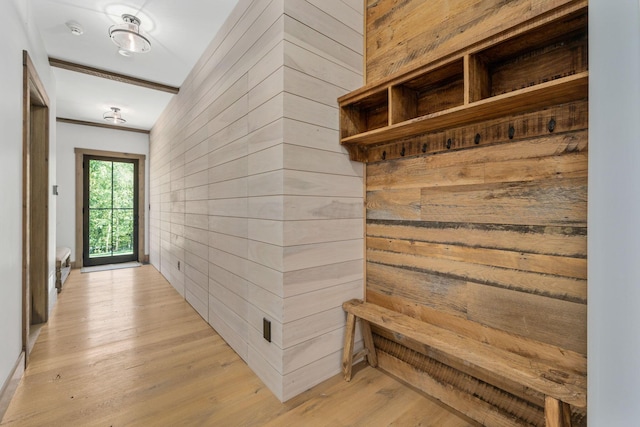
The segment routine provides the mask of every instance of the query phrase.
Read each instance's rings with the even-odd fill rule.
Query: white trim
[[[0,392],[0,421],[3,418],[6,411],[7,410],[21,380],[25,370],[25,354],[23,350],[20,354],[15,364],[11,374],[3,385],[3,386]]]

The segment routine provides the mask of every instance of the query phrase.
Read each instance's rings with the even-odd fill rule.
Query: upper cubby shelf
[[[353,160],[367,161],[365,154],[367,147],[405,139],[422,134],[514,114],[538,110],[549,106],[586,99],[588,95],[587,14],[586,7],[545,21],[537,25],[533,24],[508,36],[502,35],[448,58],[370,87],[362,88],[340,98],[341,141],[349,150]]]
[[[342,144],[353,144],[370,145],[409,137],[417,134],[424,133],[464,124],[532,110],[550,105],[574,101],[585,97],[588,87],[588,72],[583,72],[578,74],[543,83],[538,85],[491,97],[467,104],[424,115],[408,120],[342,138]]]

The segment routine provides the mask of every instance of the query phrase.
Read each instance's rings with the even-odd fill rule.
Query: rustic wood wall
[[[487,342],[506,340],[525,348],[529,339],[545,343],[579,355],[587,355],[587,251],[588,101],[584,100],[443,130],[369,148],[366,176],[366,300],[449,328],[472,331]],[[370,85],[470,46],[513,26],[526,25],[531,18],[577,4],[571,1],[423,0],[401,1],[366,1],[366,77]],[[376,344],[382,352],[380,367],[411,381],[422,382],[415,369],[508,411],[524,423],[542,425],[541,398],[524,391],[513,384],[502,384],[500,391],[483,382],[500,385],[500,379],[485,376],[434,352],[430,353],[379,328],[374,329]],[[569,40],[551,61],[566,63],[569,74],[586,70],[586,33]],[[546,67],[535,54],[505,63],[511,74],[533,81]],[[424,142],[437,149],[415,157],[404,157],[404,147],[421,146]],[[574,422],[581,426],[585,421],[583,411],[575,411]],[[495,67],[493,85],[499,87],[500,69]],[[466,143],[481,135],[481,145]]]
[[[391,296],[395,302],[412,306],[419,305],[451,315],[473,320],[492,327],[586,354],[586,267],[587,131],[580,130],[512,141],[508,143],[428,156],[369,164],[367,170],[367,297],[376,301]],[[586,115],[577,118],[585,125]]]
[[[586,356],[587,276],[587,157],[586,102],[556,107],[555,111],[564,110],[573,130],[531,137],[535,132],[534,123],[520,138],[496,137],[497,144],[428,156],[391,160],[368,164],[367,172],[366,297],[368,301],[450,328],[475,331],[487,341],[506,340],[526,349],[528,339],[545,343]],[[388,346],[386,340],[412,346],[377,328],[377,347],[399,359],[381,358],[381,367],[401,376],[399,361],[421,366],[434,376],[446,368],[417,354],[403,360],[403,352]],[[527,416],[528,404],[514,401],[490,387],[479,393],[487,401],[501,402],[517,416],[539,425],[542,419],[541,412]],[[475,381],[458,371],[449,369],[441,381],[469,385]],[[534,397],[520,393],[516,385],[501,387],[534,405],[542,405],[541,396]],[[492,384],[500,384],[500,379],[479,376]],[[477,376],[477,372],[453,365],[466,373]],[[448,364],[449,360],[435,355],[436,359]],[[587,367],[575,366],[582,371]]]
[[[512,0],[508,1],[486,0],[366,0],[366,40],[365,47],[367,84],[376,82],[393,74],[404,72],[446,56],[501,32],[527,22],[533,18],[572,4],[576,0]]]

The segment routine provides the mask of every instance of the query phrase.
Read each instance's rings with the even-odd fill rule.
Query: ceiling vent
[[[70,21],[65,24],[73,35],[78,36],[82,35],[84,32],[83,27],[78,23],[74,21]]]

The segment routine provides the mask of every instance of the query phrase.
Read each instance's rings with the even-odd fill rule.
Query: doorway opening
[[[83,163],[84,178],[83,199],[83,252],[84,266],[92,266],[128,262],[138,260],[138,182],[136,178],[138,174],[138,159],[121,159],[97,156],[85,155]]]
[[[145,253],[145,155],[79,148],[75,148],[76,166],[76,198],[75,209],[76,249],[73,267],[78,268],[136,261],[143,263],[148,262],[148,257]]]
[[[49,235],[48,222],[49,216],[49,100],[43,85],[27,52],[23,51],[23,197],[22,238],[23,248],[22,257],[23,295],[22,341],[25,354],[25,366],[28,361],[30,352],[42,324],[48,320],[49,302],[49,259],[48,255]]]

